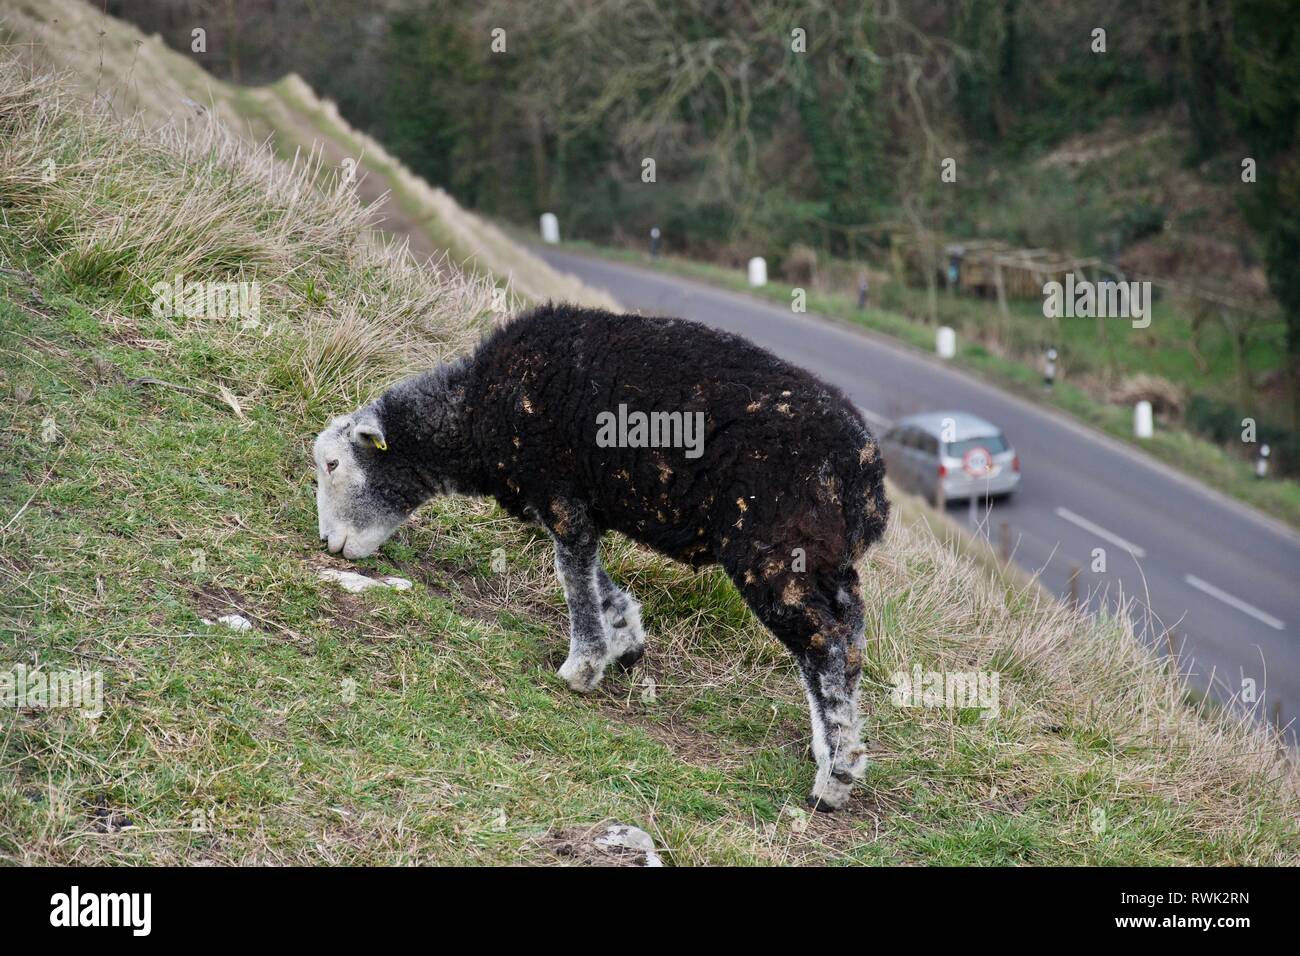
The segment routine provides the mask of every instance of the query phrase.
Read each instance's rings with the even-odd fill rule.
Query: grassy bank
[[[335,182],[350,164],[353,192],[370,207],[367,223],[408,244],[415,258],[449,264],[458,271],[472,271],[506,291],[501,313],[518,304],[556,299],[614,308],[615,302],[548,266],[485,220],[462,208],[444,191],[420,180],[366,134],[349,126],[331,102],[323,100],[296,75],[264,87],[245,87],[217,80],[192,59],[171,49],[156,35],[147,37],[128,23],[108,17],[83,0],[0,0],[0,40],[28,66],[65,73],[67,92],[98,103],[100,109],[121,116],[138,116],[148,124],[204,124],[214,116],[229,130],[252,143],[267,143],[281,159],[306,163]]]
[[[697,574],[611,537],[606,564],[646,602],[647,662],[587,698],[572,695],[552,674],[566,653],[564,612],[547,542],[486,503],[452,498],[429,505],[360,571],[408,576],[412,590],[351,595],[318,578],[321,566],[345,567],[318,550],[308,448],[322,422],[404,372],[465,348],[491,318],[491,282],[453,269],[429,271],[368,235],[366,206],[322,173],[290,168],[206,126],[156,135],[54,94],[59,85],[9,68],[0,77],[0,395],[0,665],[102,672],[104,715],[36,708],[0,713],[0,859],[28,863],[561,862],[575,832],[612,818],[647,828],[671,863],[1287,863],[1300,849],[1296,771],[1264,728],[1189,706],[1179,681],[1138,644],[1124,621],[1084,619],[941,542],[909,501],[864,570],[870,644],[863,701],[875,763],[850,812],[809,818],[801,802],[812,781],[805,707],[788,659],[718,573]],[[150,286],[179,272],[195,279],[260,282],[260,323],[155,314]],[[999,712],[891,706],[891,677],[916,665],[927,671],[997,671]],[[203,623],[232,612],[252,622],[249,632]],[[54,157],[57,176],[40,175],[44,158]]]
[[[1137,440],[1132,433],[1132,409],[1102,402],[1084,388],[1068,380],[1060,381],[1050,394],[1042,389],[1042,371],[1008,356],[999,355],[959,334],[955,363],[1023,397],[1054,407],[1112,436],[1136,446],[1202,482],[1300,529],[1300,483],[1293,480],[1256,480],[1250,463],[1227,453],[1223,448],[1181,429],[1159,424],[1152,440]],[[850,295],[807,290],[807,310],[883,334],[928,353],[934,353],[934,328],[909,316],[904,310],[915,306],[915,295],[896,292],[888,294],[901,308],[859,308]],[[564,245],[576,251],[665,271],[759,297],[789,308],[794,287],[775,279],[760,289],[751,289],[743,272],[711,264],[672,256],[653,258],[643,251],[601,246],[580,240],[568,240]],[[1088,340],[1088,331],[1076,332]]]

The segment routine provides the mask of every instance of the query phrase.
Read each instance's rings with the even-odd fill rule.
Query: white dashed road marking
[[[1277,630],[1284,630],[1285,626],[1282,621],[1264,612],[1244,601],[1191,574],[1187,574],[1184,579],[1189,585],[1258,620]]]
[[[1140,547],[1063,507],[1057,507],[1054,512],[1061,518],[1131,553],[1136,558],[1145,558],[1145,551]]]

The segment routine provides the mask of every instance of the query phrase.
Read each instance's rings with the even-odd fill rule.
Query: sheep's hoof
[[[602,676],[602,670],[590,661],[580,658],[570,657],[562,664],[557,673],[568,685],[574,691],[580,693],[588,693],[595,689]]]
[[[645,651],[644,645],[639,645],[625,652],[616,658],[615,662],[622,670],[630,670],[643,659]]]
[[[815,794],[811,794],[807,799],[807,805],[813,810],[817,812],[828,813],[835,813],[840,807],[829,803],[824,799],[820,798]]]
[[[849,800],[856,778],[847,767],[822,765],[818,769],[812,793],[807,802],[815,811],[830,812],[843,808]]]

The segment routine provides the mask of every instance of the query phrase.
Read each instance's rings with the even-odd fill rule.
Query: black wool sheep
[[[598,560],[599,535],[609,528],[694,567],[720,563],[757,616],[790,649],[798,664],[812,714],[816,778],[812,804],[825,809],[840,807],[865,767],[857,699],[864,648],[864,612],[855,565],[885,530],[888,510],[879,448],[858,412],[840,392],[740,337],[688,322],[547,304],[492,332],[471,356],[407,379],[352,415],[335,418],[315,443],[320,531],[330,550],[354,559],[373,552],[419,504],[440,493],[490,495],[517,518],[541,523],[552,535],[571,622],[570,651],[559,673],[575,691],[593,690],[612,660],[630,667],[645,650],[638,603],[606,575]]]

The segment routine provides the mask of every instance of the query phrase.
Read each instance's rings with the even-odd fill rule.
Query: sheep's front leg
[[[640,616],[640,604],[629,591],[618,587],[602,566],[597,565],[597,578],[600,591],[602,612],[609,629],[610,656],[623,668],[629,669],[643,658],[645,647],[645,635]]]
[[[597,550],[595,542],[566,543],[556,537],[556,572],[563,586],[570,618],[570,648],[568,657],[557,672],[575,692],[589,692],[597,686],[612,656],[598,582]]]
[[[818,769],[809,803],[817,810],[832,811],[844,805],[855,782],[863,776],[868,763],[867,752],[861,741],[861,724],[858,705],[860,643],[856,642],[857,654],[852,655],[848,646],[832,637],[824,651],[806,655],[800,662],[800,671],[811,713],[813,733],[812,750]],[[853,663],[846,665],[845,656],[855,656]]]

